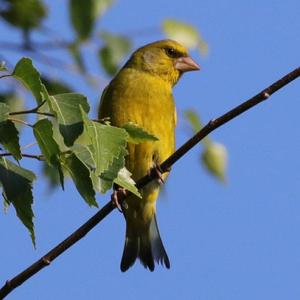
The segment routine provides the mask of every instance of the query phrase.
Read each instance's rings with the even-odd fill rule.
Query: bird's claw
[[[123,209],[126,209],[127,207],[127,205],[125,201],[123,200],[127,195],[128,194],[126,189],[119,187],[115,187],[117,188],[114,188],[111,198],[111,200],[116,207],[119,211],[119,212],[123,213]]]
[[[163,171],[162,170],[158,164],[156,164],[150,169],[149,173],[151,177],[157,178],[157,179],[159,183],[159,184],[163,184],[165,183],[164,179],[162,175]]]

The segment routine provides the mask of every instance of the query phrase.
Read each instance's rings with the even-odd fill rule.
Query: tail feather
[[[134,264],[138,255],[139,249],[139,239],[135,237],[132,237],[126,236],[125,244],[124,248],[123,255],[120,268],[121,268],[121,271],[124,272]]]
[[[148,234],[147,235],[141,236],[140,237],[140,247],[138,255],[139,258],[144,267],[146,268],[148,267],[151,272],[154,271],[154,261],[152,252],[151,241]]]
[[[167,254],[162,242],[159,231],[157,223],[156,216],[154,215],[150,225],[150,237],[153,255],[154,258],[156,262],[163,265],[164,264],[168,270],[170,267],[170,262]]]
[[[161,239],[160,236],[155,215],[154,215],[149,226],[146,230],[141,233],[137,233],[134,235],[130,227],[129,229],[130,224],[127,223],[126,237],[123,254],[121,262],[121,271],[124,272],[133,265],[138,257],[145,268],[149,268],[150,271],[153,271],[155,267],[154,261],[163,265],[164,264],[169,270],[170,266],[169,259],[166,252]]]

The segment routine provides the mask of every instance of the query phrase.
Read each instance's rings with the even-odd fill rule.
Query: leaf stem
[[[221,126],[248,110],[267,99],[274,93],[300,76],[300,66],[286,75],[253,97],[231,110],[216,119],[210,121],[195,135],[190,139],[166,160],[159,166],[163,172],[168,172],[171,166],[181,158],[199,142],[210,133]],[[0,299],[2,299],[12,291],[46,266],[47,266],[56,258],[82,238],[109,214],[116,208],[112,201],[109,201],[106,205],[85,223],[76,230],[67,238],[30,266],[10,280],[7,280],[3,287],[0,290]],[[136,182],[136,185],[139,189],[143,187],[154,179],[153,175],[148,174]],[[119,200],[124,201],[125,197]]]
[[[25,125],[30,127],[33,128],[33,125],[30,124],[22,120],[13,118],[8,118],[8,120],[11,120],[13,122]]]

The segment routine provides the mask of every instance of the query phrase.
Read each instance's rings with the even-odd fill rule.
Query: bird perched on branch
[[[120,127],[129,122],[133,122],[158,138],[158,141],[149,141],[139,144],[128,144],[128,155],[126,159],[126,167],[132,174],[133,179],[136,180],[147,174],[151,169],[155,168],[175,151],[175,140],[176,112],[172,92],[172,88],[177,82],[183,73],[188,71],[199,70],[199,66],[191,59],[185,47],[173,40],[162,40],[147,45],[136,50],[124,66],[106,88],[102,95],[99,110],[99,119],[110,118],[111,124]],[[123,272],[133,265],[138,257],[144,267],[154,271],[155,261],[163,264],[170,269],[170,262],[160,237],[156,219],[156,202],[159,192],[160,183],[155,180],[141,190],[142,199],[132,195],[126,199],[127,208],[123,210],[126,222],[126,239],[120,268]],[[166,178],[167,174],[161,174],[161,181]]]

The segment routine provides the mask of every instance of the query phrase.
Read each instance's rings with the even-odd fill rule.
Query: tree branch
[[[269,96],[300,76],[300,66],[253,97],[221,116],[209,122],[194,136],[183,145],[179,149],[160,165],[160,167],[163,172],[167,172],[173,164],[183,157],[186,153],[211,132],[221,126],[248,110],[258,104],[269,98]],[[109,214],[116,208],[112,201],[110,201],[91,218],[68,237],[33,264],[10,280],[7,280],[3,287],[0,290],[0,297],[1,299],[8,295],[10,292],[23,283],[46,266],[48,266],[52,261],[82,238]],[[137,181],[136,185],[140,189],[154,179],[153,175],[146,175]]]

